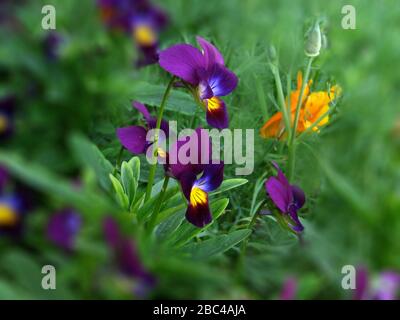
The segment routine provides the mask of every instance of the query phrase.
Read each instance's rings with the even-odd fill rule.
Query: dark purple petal
[[[0,166],[0,193],[1,193],[8,182],[9,180],[9,176],[8,172],[5,168]]]
[[[355,300],[362,300],[366,298],[367,298],[369,282],[367,269],[364,267],[358,267],[356,270],[356,287],[353,298]]]
[[[206,192],[210,192],[215,190],[216,189],[221,185],[223,181],[224,169],[224,164],[221,160],[221,163],[217,164],[208,164],[204,166],[204,170],[202,175],[194,184],[194,186],[199,188]]]
[[[204,169],[204,164],[210,163],[212,154],[211,141],[207,131],[197,128],[192,135],[188,136],[183,140],[178,140],[170,147],[169,162],[170,160],[169,166],[173,177],[179,180],[182,174],[187,173],[200,174]],[[186,155],[189,159],[190,163],[185,163],[183,159],[179,159],[181,154],[186,150]]]
[[[163,131],[166,138],[168,138],[169,134],[169,125],[168,121],[164,120],[161,120],[160,129],[161,130]],[[156,118],[151,118],[148,122],[149,127],[150,129],[154,129],[156,128],[157,120]]]
[[[288,198],[288,193],[285,185],[276,177],[271,177],[266,181],[265,186],[266,190],[269,196],[276,206],[282,213],[286,213],[287,211],[288,206],[290,203],[291,199]]]
[[[51,241],[58,246],[66,250],[74,250],[75,240],[76,236],[80,230],[82,222],[80,215],[71,209],[66,209],[54,214],[50,218],[47,228],[47,235],[50,240]]]
[[[152,118],[148,110],[145,105],[137,101],[133,101],[132,106],[137,110],[143,115],[147,122],[149,122]]]
[[[62,42],[62,38],[60,34],[56,32],[52,31],[45,36],[43,43],[43,49],[46,56],[48,60],[53,61],[57,59],[59,55],[59,51],[60,45]]]
[[[190,200],[190,194],[193,186],[197,178],[195,173],[190,172],[186,172],[180,176],[179,182],[181,186],[183,194],[184,194],[188,201]]]
[[[289,226],[293,231],[298,232],[298,233],[303,231],[304,230],[304,226],[301,223],[298,217],[297,212],[297,208],[295,205],[291,205],[290,207],[289,205],[288,215],[290,218]]]
[[[215,64],[209,72],[208,82],[213,92],[214,96],[224,96],[230,93],[236,88],[238,83],[238,79],[236,75],[231,71],[222,65]]]
[[[121,143],[126,149],[135,154],[141,154],[145,152],[148,145],[146,140],[147,130],[140,126],[128,126],[130,127],[118,128],[117,131],[117,136]]]
[[[205,67],[206,69],[210,69],[214,64],[219,64],[224,65],[224,60],[222,54],[218,51],[219,50],[210,43],[198,35],[196,38],[198,43],[202,47],[205,60]]]
[[[107,217],[104,219],[103,228],[106,240],[109,246],[112,247],[116,248],[118,246],[122,239],[120,234],[118,225],[117,224],[114,219],[110,217]]]
[[[299,187],[295,185],[291,185],[291,188],[293,196],[293,201],[297,208],[298,209],[302,208],[305,203],[306,200],[305,195],[302,189]]]
[[[211,88],[206,80],[201,80],[198,87],[198,93],[201,100],[208,99],[212,98],[214,96],[213,92]]]
[[[197,86],[199,81],[197,71],[200,68],[204,68],[204,58],[200,51],[196,48],[190,45],[186,44],[178,44],[180,45],[175,45],[167,49],[160,52],[159,57],[159,63],[161,67],[170,73],[178,77],[195,86]]]
[[[197,227],[201,228],[210,223],[211,223],[212,219],[208,201],[208,195],[205,193],[200,196],[194,195],[194,192],[199,192],[197,188],[193,188],[190,197],[190,202],[186,212],[186,219],[191,223]],[[205,191],[200,191],[203,192]]]
[[[228,128],[229,124],[227,109],[224,101],[216,97],[214,97],[211,99],[206,100],[206,109],[207,107],[206,115],[206,119],[208,124],[212,127],[219,129],[223,129]]]

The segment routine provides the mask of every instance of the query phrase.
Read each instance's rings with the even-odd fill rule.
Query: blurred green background
[[[283,78],[290,71],[293,79],[296,72],[304,66],[303,40],[305,31],[313,19],[322,16],[329,45],[314,64],[314,70],[320,72],[318,87],[323,88],[327,79],[332,79],[343,88],[343,97],[329,125],[318,134],[308,135],[297,159],[295,180],[306,192],[309,201],[303,216],[305,231],[303,244],[268,218],[259,218],[244,257],[239,258],[240,245],[210,260],[188,265],[184,261],[160,262],[153,272],[160,274],[160,284],[152,296],[156,298],[225,298],[278,299],[284,282],[291,277],[297,279],[296,299],[351,299],[353,292],[341,289],[342,265],[366,266],[372,278],[385,270],[400,270],[400,114],[399,110],[400,88],[399,58],[400,54],[400,3],[396,1],[349,1],[228,0],[210,1],[165,0],[157,2],[170,16],[169,26],[161,33],[160,49],[182,42],[195,44],[195,36],[199,35],[213,42],[223,53],[228,67],[239,76],[239,86],[227,100],[231,128],[252,128],[256,130],[255,169],[247,184],[229,192],[230,203],[226,213],[214,230],[229,230],[234,225],[248,221],[253,204],[266,197],[264,190],[255,193],[256,181],[267,169],[271,159],[282,159],[275,144],[258,137],[258,130],[275,110],[271,98],[275,96],[274,82],[267,62],[267,47],[273,43],[277,49]],[[14,95],[17,101],[15,131],[11,139],[0,142],[1,159],[14,159],[25,169],[18,169],[15,182],[30,185],[29,194],[36,202],[28,216],[23,240],[0,238],[0,298],[131,298],[108,268],[109,258],[101,231],[101,216],[104,208],[88,207],[84,199],[79,207],[85,220],[75,253],[63,253],[46,240],[44,228],[49,215],[60,207],[71,205],[49,181],[37,182],[41,175],[45,181],[48,171],[70,182],[77,178],[97,191],[92,172],[85,167],[85,149],[73,148],[74,134],[83,134],[96,144],[108,160],[114,165],[121,147],[114,134],[117,127],[134,123],[137,115],[131,112],[130,101],[134,99],[150,104],[158,104],[169,76],[156,65],[135,69],[134,62],[137,53],[130,36],[108,31],[101,22],[95,0],[6,1],[1,3],[0,56],[0,96]],[[44,4],[53,4],[57,11],[57,32],[62,38],[57,59],[51,62],[44,53],[43,42],[48,32],[41,28],[41,9]],[[168,101],[166,119],[177,119],[182,126],[188,125],[196,106],[186,97],[177,95]],[[41,266],[49,263],[57,266],[57,291],[45,291],[40,288]],[[343,30],[341,8],[348,3],[356,8],[356,30]],[[234,177],[234,165],[226,169],[226,177]],[[46,174],[35,169],[37,164],[46,169]],[[122,159],[130,159],[127,151]]]

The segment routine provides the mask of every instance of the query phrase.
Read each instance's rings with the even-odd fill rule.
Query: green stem
[[[155,159],[157,157],[158,151],[158,131],[160,128],[164,110],[167,99],[172,88],[175,77],[172,77],[164,93],[160,106],[156,124],[156,129],[153,146],[154,146],[154,152],[152,156],[153,163],[150,166],[148,181],[145,198],[145,203],[150,198],[156,170],[157,162]]]
[[[123,152],[124,151],[124,147],[122,145],[118,154],[116,164],[114,168],[113,174],[115,175],[117,171],[120,166]]]
[[[295,118],[294,121],[293,128],[289,137],[288,146],[288,157],[287,174],[289,181],[292,181],[294,173],[295,167],[296,147],[295,143],[298,124],[300,112],[302,106],[302,102],[305,89],[307,85],[311,69],[313,59],[314,58],[310,57],[307,65],[301,87],[300,92],[296,106]]]
[[[155,208],[149,222],[149,231],[151,232],[155,226],[160,209],[162,204],[164,200],[165,193],[167,189],[169,180],[169,176],[165,176],[161,191],[158,197],[157,201],[155,205]]]
[[[286,105],[282,87],[281,79],[280,78],[279,71],[277,66],[271,63],[271,70],[274,76],[275,81],[277,90],[278,102],[279,105],[284,117],[286,131],[287,131],[288,135],[290,135],[290,120],[288,114],[288,109]]]

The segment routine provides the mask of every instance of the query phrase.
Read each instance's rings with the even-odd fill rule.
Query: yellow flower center
[[[133,36],[137,43],[142,46],[150,46],[154,45],[157,41],[157,36],[156,34],[150,26],[146,25],[139,25],[134,28],[133,32]]]
[[[167,154],[166,155],[166,151],[159,147],[158,146],[157,151],[158,156],[160,156],[162,158],[166,158]]]
[[[208,197],[206,192],[201,189],[197,187],[193,187],[190,194],[190,202],[193,206],[204,205],[207,203],[207,199]]]
[[[5,204],[0,204],[0,226],[11,226],[15,225],[18,220],[18,216],[17,214],[12,208]]]
[[[8,127],[8,120],[6,116],[0,114],[0,133],[2,133],[6,131]]]
[[[217,96],[216,98],[215,96],[210,99],[207,99],[207,108],[212,112],[218,110],[221,106],[221,101]]]

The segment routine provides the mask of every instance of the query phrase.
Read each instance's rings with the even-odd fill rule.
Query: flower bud
[[[309,32],[305,43],[305,54],[309,57],[315,57],[319,55],[321,47],[322,41],[322,37],[320,28],[318,22],[316,22],[313,27]]]

